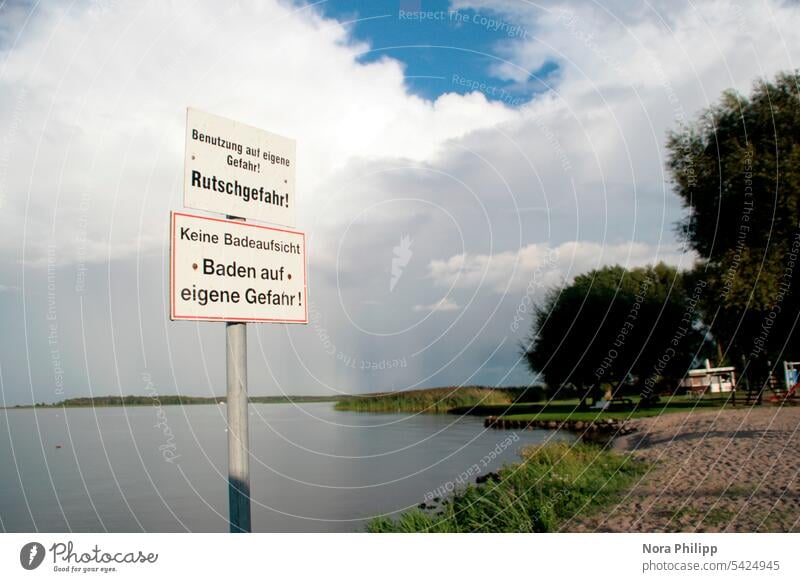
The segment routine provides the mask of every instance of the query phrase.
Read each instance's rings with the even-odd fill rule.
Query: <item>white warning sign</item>
[[[308,323],[305,237],[304,233],[236,221],[198,216],[177,212],[171,212],[170,315],[172,320],[235,321],[255,322]]]
[[[187,112],[184,174],[184,205],[188,207],[293,227],[295,223],[295,185],[296,141],[225,118],[188,108]]]

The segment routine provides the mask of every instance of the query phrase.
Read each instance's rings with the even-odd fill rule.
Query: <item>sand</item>
[[[575,518],[564,524],[562,531],[608,532],[799,532],[800,526],[800,406],[784,407],[766,405],[754,408],[710,412],[672,413],[656,418],[631,421],[629,425],[638,429],[632,434],[615,439],[612,445],[615,450],[631,452],[634,457],[653,463],[651,468],[623,497],[621,501],[588,518]]]

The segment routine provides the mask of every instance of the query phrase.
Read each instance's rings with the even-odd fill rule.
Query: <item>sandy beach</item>
[[[576,518],[565,524],[562,531],[602,532],[800,532],[800,407],[781,407],[765,405],[758,408],[707,412],[665,414],[661,417],[631,421],[637,432],[614,440],[613,449],[632,452],[635,457],[652,463],[650,470],[625,494],[620,502],[589,518]]]

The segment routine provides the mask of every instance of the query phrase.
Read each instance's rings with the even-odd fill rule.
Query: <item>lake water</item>
[[[0,410],[0,529],[7,531],[97,532],[176,531],[227,531],[227,438],[224,405],[76,409]],[[549,431],[484,430],[481,418],[444,415],[373,414],[334,411],[332,403],[251,405],[250,419],[253,531],[361,531],[368,518],[404,510],[423,502],[430,492],[450,488],[465,471],[474,482],[477,464],[481,475],[517,458],[520,446],[551,440],[573,440],[570,435]]]

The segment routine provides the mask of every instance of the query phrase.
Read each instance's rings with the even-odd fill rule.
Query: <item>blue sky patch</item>
[[[526,102],[536,93],[545,90],[545,82],[558,71],[555,62],[545,64],[540,70],[531,72],[527,81],[519,82],[500,78],[492,72],[507,57],[509,44],[533,39],[534,32],[521,23],[509,21],[506,17],[492,12],[471,10],[452,10],[448,0],[381,0],[370,2],[359,0],[331,0],[318,6],[324,15],[350,24],[354,39],[368,43],[371,49],[360,57],[361,62],[372,62],[388,56],[404,63],[407,85],[410,92],[430,100],[449,92],[465,94],[475,90],[483,92],[488,99],[516,106]]]

